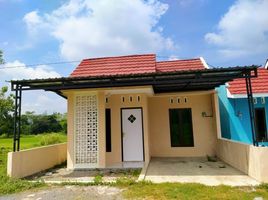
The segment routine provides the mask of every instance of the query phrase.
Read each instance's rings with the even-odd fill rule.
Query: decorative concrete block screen
[[[77,95],[75,98],[75,168],[91,168],[98,167],[98,109],[97,94],[92,94],[90,95]]]

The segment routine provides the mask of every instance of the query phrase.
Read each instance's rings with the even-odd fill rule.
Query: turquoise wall
[[[227,95],[226,86],[222,86],[217,89],[218,93],[220,111],[221,131],[222,137],[245,143],[252,144],[252,137],[249,112],[247,98],[228,98]],[[268,96],[265,99],[266,104],[261,104],[261,98],[257,98],[257,104],[254,104],[254,107],[265,107],[266,113],[266,123],[268,128]],[[264,145],[268,146],[268,143],[260,143],[260,145]]]

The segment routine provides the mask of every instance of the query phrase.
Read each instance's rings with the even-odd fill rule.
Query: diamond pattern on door
[[[78,166],[83,165],[88,167],[97,165],[98,161],[98,112],[97,95],[80,95],[75,97],[75,162]]]
[[[128,119],[132,124],[136,119],[136,117],[135,116],[131,114],[128,118]]]

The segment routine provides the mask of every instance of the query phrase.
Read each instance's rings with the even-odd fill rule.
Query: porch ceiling
[[[42,89],[48,91],[52,91],[62,95],[60,91],[63,90],[74,89],[97,88],[122,87],[127,86],[152,86],[155,93],[173,92],[182,91],[210,90],[227,82],[237,78],[256,77],[257,75],[257,66],[253,66],[249,67],[241,67],[221,68],[217,68],[197,70],[180,71],[170,72],[161,72],[142,74],[121,75],[85,77],[69,77],[55,78],[43,79],[21,80],[11,80],[12,90],[35,90]]]

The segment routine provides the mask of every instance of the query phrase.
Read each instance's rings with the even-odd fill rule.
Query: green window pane
[[[174,147],[190,147],[194,146],[193,134],[192,121],[191,109],[187,108],[188,109],[170,109],[169,112],[170,126],[170,130],[171,146]]]

